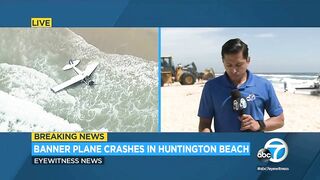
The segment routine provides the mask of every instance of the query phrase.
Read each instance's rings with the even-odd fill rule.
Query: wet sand
[[[155,61],[157,62],[158,58],[158,32],[157,28],[69,28],[74,32],[82,37],[89,43],[100,49],[100,50],[110,54],[131,55],[143,58],[143,59]]]

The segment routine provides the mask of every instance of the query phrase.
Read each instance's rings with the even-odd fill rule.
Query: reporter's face
[[[242,79],[246,74],[246,70],[250,62],[249,56],[247,60],[243,57],[242,52],[240,52],[236,54],[225,54],[223,59],[223,63],[226,71],[229,77],[232,81],[238,81]]]

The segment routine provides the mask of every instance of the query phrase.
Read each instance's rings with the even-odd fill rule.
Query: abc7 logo
[[[257,154],[257,158],[261,161],[265,162],[270,161],[276,163],[281,162],[287,157],[288,153],[288,147],[286,143],[281,139],[277,138],[273,138],[266,143],[264,148],[260,149]]]

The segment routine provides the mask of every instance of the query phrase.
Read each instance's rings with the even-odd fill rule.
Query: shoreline
[[[99,50],[109,54],[130,55],[153,61],[158,61],[158,33],[156,28],[69,28],[71,31],[85,39],[88,43],[93,45],[99,49]]]

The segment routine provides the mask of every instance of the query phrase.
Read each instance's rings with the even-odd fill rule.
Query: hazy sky
[[[217,72],[224,72],[221,57],[221,46],[228,40],[234,38],[239,38],[249,45],[249,55],[251,58],[251,62],[249,69],[255,72],[320,72],[320,28],[162,28],[161,33],[161,52],[162,56],[172,56],[174,60],[175,64],[181,63],[183,65],[194,61],[198,67],[198,71],[211,67]]]

